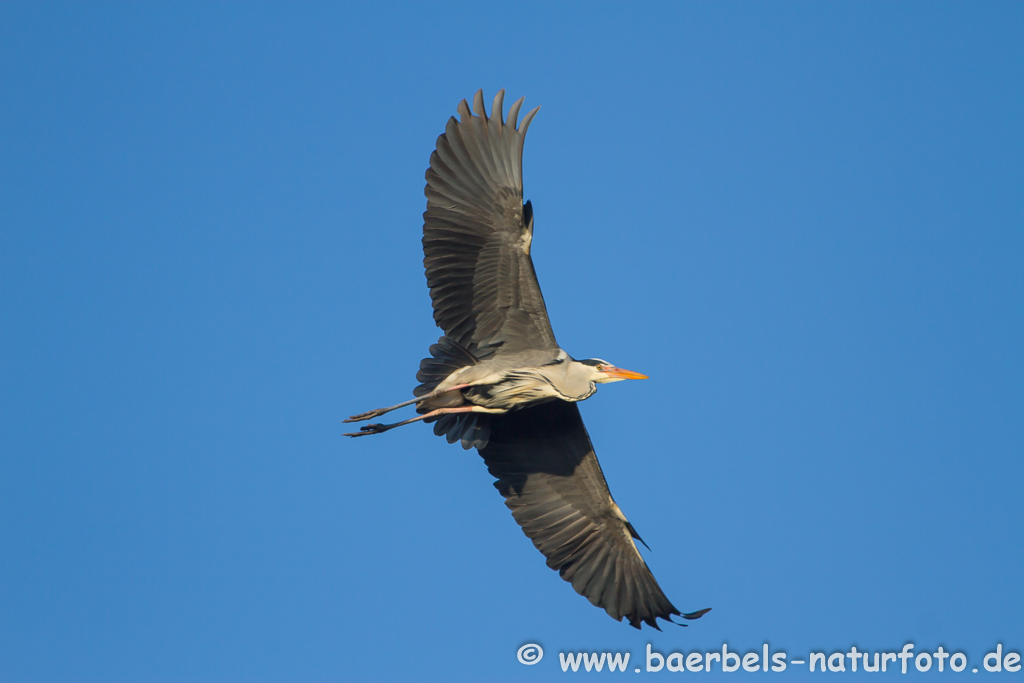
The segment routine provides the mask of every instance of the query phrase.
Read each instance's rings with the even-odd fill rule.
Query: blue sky
[[[1024,7],[1018,3],[830,3],[88,4],[3,3],[0,15],[0,679],[24,681],[544,680],[559,676],[558,651],[709,651],[813,651],[961,649],[975,668],[990,649],[1023,650],[1024,477]],[[576,357],[599,356],[652,378],[604,387],[581,407],[615,498],[654,551],[645,555],[665,592],[681,610],[715,609],[690,627],[638,632],[603,615],[557,577],[511,519],[478,455],[446,444],[421,424],[356,442],[342,438],[344,416],[408,398],[419,360],[435,337],[420,254],[423,175],[436,138],[459,101],[479,89],[543,106],[525,142],[525,193],[535,207],[534,258],[559,343]],[[548,655],[531,668],[517,663],[516,649],[532,641]]]

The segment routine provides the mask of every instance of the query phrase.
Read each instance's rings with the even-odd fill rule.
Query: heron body
[[[700,618],[707,610],[683,614],[665,597],[634,543],[640,537],[612,498],[576,404],[594,394],[599,384],[646,377],[599,359],[575,360],[556,343],[530,255],[534,224],[532,204],[523,201],[522,158],[524,136],[539,107],[532,110],[517,124],[523,98],[511,105],[506,121],[503,115],[503,91],[498,91],[488,116],[480,90],[471,109],[464,99],[457,108],[461,119],[450,119],[431,156],[426,178],[423,238],[424,263],[436,324],[445,332],[421,363],[413,400],[351,417],[347,422],[368,420],[405,406],[414,405],[419,416],[392,424],[369,424],[346,436],[375,435],[418,420],[433,422],[435,433],[479,451],[516,521],[563,579],[616,620],[625,619],[638,629],[644,622],[658,629],[657,619]]]
[[[427,419],[433,418],[432,412],[441,409],[462,408],[467,412],[446,414],[453,417],[438,417],[436,433],[447,435],[450,442],[460,440],[465,449],[486,447],[489,421],[480,419],[479,414],[499,414],[556,399],[572,402],[584,400],[594,394],[597,384],[630,378],[641,379],[643,375],[618,368],[600,359],[574,360],[564,350],[558,349],[556,353],[528,350],[510,354],[497,354],[485,360],[466,365],[442,376],[451,366],[444,364],[440,372],[434,373],[437,356],[424,360],[418,377],[423,382],[413,393],[420,396],[433,395],[419,402],[417,409]],[[450,357],[451,340],[443,338],[432,350],[443,358]],[[473,358],[471,353],[460,354],[465,361]]]
[[[434,408],[468,404],[505,412],[556,398],[569,401],[583,400],[594,393],[597,385],[579,370],[591,367],[571,360],[548,360],[539,366],[513,359],[509,363],[493,362],[464,367],[452,373],[437,388],[444,390],[456,384],[470,385],[456,392],[448,392],[420,404],[419,410],[426,412]]]

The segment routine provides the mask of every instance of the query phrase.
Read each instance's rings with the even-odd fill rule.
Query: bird
[[[666,597],[633,541],[646,545],[612,497],[577,405],[594,394],[599,384],[648,378],[598,358],[576,360],[556,343],[531,257],[534,217],[531,201],[523,202],[522,159],[526,133],[540,106],[519,117],[525,97],[514,102],[504,116],[504,89],[497,92],[488,115],[481,89],[470,104],[462,99],[437,141],[425,174],[427,206],[423,216],[423,260],[435,321],[443,334],[420,365],[412,400],[352,416],[344,422],[364,422],[413,404],[418,416],[391,424],[369,423],[344,436],[357,437],[380,434],[417,421],[432,423],[434,433],[467,449],[477,448],[514,518],[552,568],[579,593],[616,620],[640,629],[645,624],[659,630],[658,618],[682,626],[672,616],[694,621],[711,608],[682,613]]]

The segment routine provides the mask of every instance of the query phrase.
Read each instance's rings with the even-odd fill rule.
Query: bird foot
[[[352,416],[347,419],[343,420],[344,423],[348,423],[361,421],[373,418],[388,412],[388,409],[377,409],[369,411],[356,415]]]
[[[377,424],[369,424],[361,427],[359,432],[342,434],[345,436],[354,437],[364,436],[371,434],[383,433],[389,429],[389,425]]]

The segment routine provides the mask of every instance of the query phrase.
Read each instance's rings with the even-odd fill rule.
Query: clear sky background
[[[450,4],[2,3],[0,10],[0,673],[2,681],[542,680],[561,676],[556,653],[569,650],[676,651],[773,648],[795,658],[812,650],[964,650],[974,668],[993,647],[1024,649],[1024,6],[1019,3],[474,3]],[[645,554],[662,587],[680,610],[715,609],[690,627],[638,632],[606,617],[556,576],[513,521],[477,454],[446,444],[422,424],[359,441],[342,438],[344,416],[408,398],[419,361],[436,337],[420,259],[424,170],[445,121],[478,89],[543,106],[525,142],[525,192],[536,208],[535,261],[559,343],[576,357],[599,356],[652,378],[604,387],[581,407],[614,496],[654,551]],[[534,641],[548,653],[536,667],[517,663],[516,649]]]

